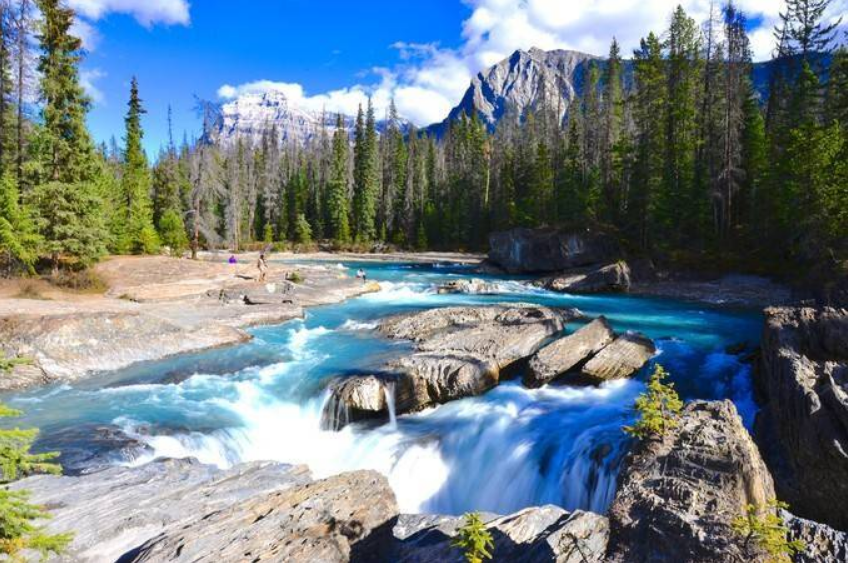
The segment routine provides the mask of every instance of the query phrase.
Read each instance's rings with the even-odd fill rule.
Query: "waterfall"
[[[387,408],[389,415],[390,425],[392,429],[396,429],[397,425],[395,401],[395,382],[385,382],[383,386]]]

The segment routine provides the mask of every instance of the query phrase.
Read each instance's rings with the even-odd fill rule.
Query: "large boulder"
[[[74,532],[68,554],[51,560],[78,563],[109,561],[206,561],[213,562],[258,561],[347,561],[374,550],[374,544],[391,543],[391,529],[399,511],[386,478],[372,471],[358,471],[313,482],[306,467],[264,462],[241,464],[225,471],[190,460],[161,460],[137,468],[115,467],[78,477],[43,476],[28,478],[11,486],[31,490],[33,502],[49,507],[52,517],[45,525],[50,533]]]
[[[325,405],[322,415],[322,428],[330,430],[338,430],[351,423],[364,420],[384,418],[388,410],[388,399],[395,390],[388,388],[394,385],[387,383],[384,379],[371,375],[346,377],[330,387],[330,396]]]
[[[658,440],[648,440],[637,443],[625,460],[619,479],[619,487],[609,513],[610,531],[609,562],[646,561],[676,563],[694,562],[763,561],[763,554],[753,548],[753,552],[743,547],[744,540],[732,530],[732,520],[743,513],[747,505],[763,506],[775,496],[771,476],[731,401],[711,402],[697,401],[685,406],[677,427]]]
[[[492,534],[494,545],[492,550],[493,560],[520,563],[552,562],[565,563],[599,563],[603,561],[608,539],[608,523],[605,517],[583,511],[567,512],[559,507],[549,506],[527,508],[509,516],[500,517],[489,515],[484,516],[487,530]],[[451,543],[463,521],[460,517],[419,515],[401,515],[394,529],[396,546],[387,559],[399,563],[428,563],[434,561],[449,563],[461,563],[465,561],[462,552]]]
[[[562,274],[541,280],[541,285],[547,289],[564,293],[591,293],[614,292],[628,292],[631,284],[631,275],[629,266],[623,261],[618,261],[614,263],[591,269],[566,272]]]
[[[587,359],[601,350],[613,341],[615,335],[605,317],[602,316],[577,330],[572,334],[556,340],[542,348],[531,358],[524,376],[524,385],[534,388],[542,386],[571,370]]]
[[[656,354],[656,349],[652,340],[643,334],[634,332],[628,332],[619,336],[584,364],[580,372],[580,378],[588,383],[598,384],[610,380],[626,378],[631,376],[645,365]]]
[[[390,368],[399,373],[397,388],[397,409],[399,413],[417,411],[432,405],[482,393],[498,384],[501,374],[535,353],[547,339],[561,332],[565,324],[581,315],[576,309],[556,310],[545,307],[518,304],[486,307],[457,307],[429,310],[419,313],[390,318],[381,325],[380,331],[391,338],[407,339],[415,342],[415,352],[390,364]]]
[[[507,231],[492,233],[489,238],[489,260],[511,273],[541,273],[561,271],[577,267],[610,262],[618,257],[619,249],[614,240],[607,235],[593,232],[567,232],[551,229],[537,229],[517,228]]]
[[[801,516],[829,524],[841,530],[848,530],[848,392],[848,309],[771,308],[766,310],[766,319],[761,348],[761,364],[755,375],[757,387],[764,405],[756,424],[757,435],[772,469],[780,496],[789,503],[793,512]]]
[[[128,562],[184,561],[213,563],[234,561],[302,561],[345,562],[364,558],[391,539],[391,529],[398,512],[396,501],[385,477],[375,471],[356,471],[257,497],[205,514],[191,522],[165,531],[148,541],[123,559]]]

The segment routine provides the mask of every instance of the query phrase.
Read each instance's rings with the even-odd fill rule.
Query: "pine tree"
[[[4,265],[8,274],[13,274],[18,268],[32,274],[41,240],[37,233],[28,207],[19,204],[19,194],[16,182],[11,171],[0,177],[0,264]]]
[[[781,20],[784,25],[784,31],[788,40],[786,54],[799,54],[803,60],[812,65],[811,55],[830,51],[842,18],[824,23],[825,13],[831,4],[831,0],[786,0],[786,11],[781,14]]]
[[[338,114],[337,118],[336,129],[333,136],[331,173],[328,188],[328,200],[327,209],[329,221],[329,232],[331,237],[338,242],[345,243],[350,242],[350,234],[348,212],[348,135],[342,117]]]
[[[676,418],[683,408],[683,404],[674,390],[673,384],[664,382],[668,375],[662,366],[657,364],[648,382],[647,391],[636,399],[635,408],[639,417],[633,425],[624,427],[625,433],[640,439],[661,438],[667,431],[676,427],[677,423]]]
[[[152,253],[158,250],[159,243],[158,236],[153,226],[152,205],[150,196],[151,178],[146,156],[142,144],[143,132],[141,124],[141,117],[145,112],[139,94],[137,78],[133,77],[131,81],[130,96],[125,123],[126,127],[125,140],[126,145],[123,162],[123,172],[121,180],[122,203],[126,206],[126,217],[122,233],[118,234],[120,249],[138,253]]]
[[[662,118],[666,105],[665,75],[660,42],[657,36],[651,33],[641,41],[640,48],[634,54],[636,91],[634,95],[634,119],[637,133],[634,147],[635,157],[628,206],[630,224],[628,228],[635,236],[641,249],[650,248],[657,217],[657,202],[662,183],[663,173],[663,161],[666,139]]]
[[[622,190],[625,144],[623,132],[624,120],[624,105],[622,81],[622,63],[619,45],[614,38],[611,44],[604,79],[604,90],[602,110],[603,120],[603,128],[601,142],[601,176],[603,199],[603,218],[613,223],[617,223],[623,202]]]
[[[85,119],[90,103],[80,83],[78,69],[82,56],[82,41],[70,33],[74,18],[73,10],[65,7],[61,0],[38,0],[38,7],[42,15],[41,30],[38,37],[42,51],[38,67],[41,77],[41,90],[44,101],[42,112],[44,128],[43,149],[46,159],[44,166],[47,181],[71,183],[91,180],[92,170],[93,145],[86,127]]]
[[[10,157],[10,150],[12,142],[11,131],[11,111],[10,102],[12,95],[11,62],[12,56],[11,52],[13,41],[12,33],[13,25],[13,19],[11,5],[7,0],[0,0],[0,179],[5,175]]]

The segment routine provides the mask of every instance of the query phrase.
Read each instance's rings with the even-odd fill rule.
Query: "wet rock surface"
[[[330,389],[330,398],[325,405],[322,415],[322,428],[332,430],[339,430],[349,424],[359,421],[386,417],[389,406],[387,398],[393,396],[395,384],[373,375],[347,377],[332,385]]]
[[[639,333],[628,332],[618,337],[589,360],[580,370],[580,378],[585,381],[596,384],[616,379],[628,378],[644,366],[656,353],[655,345],[651,339]]]
[[[462,279],[458,280],[452,280],[440,285],[437,289],[438,294],[464,294],[487,295],[496,294],[500,291],[496,284],[487,282],[480,279]]]
[[[789,530],[788,539],[793,540],[799,540],[805,543],[805,550],[795,556],[793,560],[797,563],[843,563],[848,560],[848,533],[837,530],[827,525],[797,517],[783,510],[782,514],[785,524]]]
[[[612,342],[615,336],[606,318],[600,317],[571,334],[556,340],[542,348],[531,358],[524,376],[524,384],[529,387],[539,387],[550,382],[571,370],[601,350]]]
[[[780,497],[789,503],[793,513],[825,523],[842,530],[848,530],[848,435],[848,310],[827,308],[818,310],[809,308],[771,308],[766,310],[766,321],[761,347],[761,364],[755,374],[755,382],[765,404],[757,420],[757,435],[772,469]]]
[[[744,512],[746,505],[763,506],[775,496],[772,479],[755,445],[730,401],[713,402],[695,401],[685,407],[677,426],[661,439],[637,442],[625,460],[619,480],[619,487],[609,513],[610,531],[609,561],[624,563],[634,561],[692,562],[763,561],[763,553],[743,549],[741,540],[730,527],[733,519]]]
[[[510,273],[541,273],[561,271],[577,267],[610,262],[618,257],[619,249],[612,237],[599,233],[589,232],[568,232],[551,229],[537,229],[517,228],[507,231],[492,233],[489,238],[490,250],[488,259]]]
[[[390,338],[406,339],[415,342],[416,351],[390,364],[390,369],[399,373],[397,388],[397,407],[399,413],[416,411],[431,405],[482,393],[498,384],[502,372],[532,355],[546,340],[562,331],[565,323],[579,316],[579,312],[573,309],[556,310],[545,307],[518,304],[487,307],[453,307],[427,310],[421,313],[390,318],[381,324],[380,331]]]

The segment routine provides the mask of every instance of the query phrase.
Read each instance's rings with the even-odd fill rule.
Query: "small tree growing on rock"
[[[452,541],[452,545],[463,550],[464,556],[468,563],[481,563],[486,559],[492,559],[493,539],[491,534],[486,528],[478,512],[472,512],[465,515],[464,520],[464,524],[459,529],[457,535]]]
[[[806,548],[806,544],[800,540],[789,541],[788,536],[788,529],[778,511],[788,508],[788,504],[772,499],[763,508],[750,504],[746,506],[745,514],[736,517],[732,522],[732,528],[743,540],[743,549],[747,555],[754,556],[757,549],[767,553],[771,562],[778,563],[791,563],[794,555],[803,552]]]
[[[29,503],[30,492],[26,490],[11,490],[4,486],[0,490],[0,555],[5,555],[10,561],[23,561],[22,552],[29,551],[39,552],[44,558],[50,553],[61,553],[71,540],[71,535],[67,534],[50,535],[35,523],[50,516],[42,507]],[[30,448],[38,433],[35,429],[14,429],[0,429],[0,484],[5,485],[21,477],[37,473],[46,473],[57,474],[61,472],[60,466],[51,462],[59,455],[55,453],[36,454],[30,453]],[[21,412],[0,404],[0,417],[13,417],[20,416]]]
[[[638,397],[635,402],[635,408],[639,416],[634,425],[622,428],[626,433],[639,439],[660,438],[669,430],[674,428],[677,423],[676,418],[683,408],[683,404],[675,390],[672,383],[664,383],[668,375],[662,366],[657,364],[648,382],[647,391]]]

